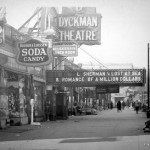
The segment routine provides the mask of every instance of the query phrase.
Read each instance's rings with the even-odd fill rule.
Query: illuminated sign
[[[62,70],[64,71],[59,70],[47,71],[47,84],[52,84],[68,86],[84,86],[97,85],[102,84],[100,85],[111,84],[116,84],[126,86],[130,86],[128,85],[135,86],[141,86],[145,84],[145,69],[109,69],[105,70],[95,70],[91,71],[85,70],[87,71],[81,70],[76,70],[68,71]]]
[[[56,43],[67,43],[84,44],[89,45],[100,44],[100,32],[101,26],[100,28],[101,20],[101,15],[99,14],[80,14],[76,13],[78,14],[72,14],[68,15],[64,14],[58,15],[57,16],[54,20],[55,24],[57,38],[53,41]]]
[[[51,59],[50,58],[50,53],[48,47],[48,43],[43,43],[40,41],[33,39],[31,39],[26,42],[22,43],[18,43],[18,47],[17,62],[22,65],[35,66],[45,65],[50,63]]]
[[[53,55],[56,56],[60,55],[63,56],[74,57],[78,55],[77,52],[77,46],[75,45],[53,45]]]

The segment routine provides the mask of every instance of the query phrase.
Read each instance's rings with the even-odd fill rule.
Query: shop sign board
[[[16,73],[9,71],[7,71],[7,81],[10,81],[8,82],[12,81],[15,82],[13,81],[18,81],[18,76],[20,76]]]
[[[103,69],[101,70],[71,70],[73,71],[66,70],[68,71],[62,70],[57,70],[47,71],[46,76],[47,74],[47,84],[52,84],[68,86],[91,86],[98,85],[113,85],[115,84],[125,86],[142,86],[145,84],[146,74],[146,70],[144,69]]]
[[[53,45],[53,56],[59,56],[59,55],[63,56],[67,57],[66,56],[70,57],[74,57],[78,55],[77,50],[77,46],[75,45]]]
[[[40,40],[33,39],[31,39],[25,42],[18,43],[18,47],[17,60],[18,64],[29,66],[40,66],[49,64],[51,62],[52,58],[50,54],[50,49],[48,47],[48,43],[39,41]]]
[[[53,40],[55,41],[53,42],[60,44],[60,43],[65,44],[72,44],[72,43],[80,45],[82,44],[89,45],[100,45],[101,27],[101,15],[96,13],[94,14],[77,13],[75,14],[61,14],[56,16],[54,20],[54,26],[55,24],[57,38]]]
[[[101,86],[103,85],[100,85],[96,86],[96,94],[100,94],[111,93],[119,93],[119,85],[107,85],[103,86],[105,85]]]

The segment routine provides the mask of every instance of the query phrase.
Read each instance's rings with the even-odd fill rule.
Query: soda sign
[[[50,58],[50,53],[48,47],[48,43],[44,43],[40,41],[33,39],[31,39],[23,43],[18,43],[18,49],[17,62],[22,65],[35,66],[45,65],[50,63],[51,59]]]

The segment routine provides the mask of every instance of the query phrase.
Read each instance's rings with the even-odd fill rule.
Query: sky
[[[0,4],[2,7],[6,7],[6,15],[7,23],[17,29],[26,21],[31,17],[37,7],[57,7],[60,9],[63,7],[96,7],[96,11],[102,15],[101,24],[101,45],[95,45],[91,46],[83,45],[79,48],[78,52],[78,56],[74,58],[75,63],[84,63],[99,64],[95,59],[104,64],[125,64],[132,63],[134,67],[143,68],[147,68],[147,46],[150,41],[150,0],[60,0],[4,0],[0,0]]]

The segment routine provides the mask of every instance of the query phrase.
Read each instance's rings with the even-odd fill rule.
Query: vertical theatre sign
[[[73,43],[81,45],[81,44],[90,45],[100,45],[100,33],[101,25],[100,27],[101,21],[101,15],[96,13],[92,14],[92,13],[90,14],[82,12],[82,13],[61,14],[60,13],[54,20],[55,25],[57,33],[57,37],[59,37],[55,39],[55,43],[63,43],[71,44]]]
[[[31,39],[23,43],[18,43],[18,47],[17,62],[22,65],[33,66],[40,66],[49,64],[51,61],[51,57],[48,46],[48,43],[44,43],[40,41],[33,39]]]

